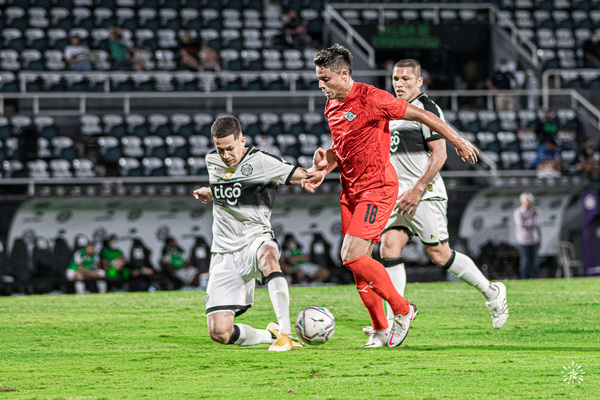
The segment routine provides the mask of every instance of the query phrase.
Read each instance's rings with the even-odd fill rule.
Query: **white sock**
[[[85,283],[81,281],[75,281],[74,284],[75,289],[76,293],[77,294],[81,295],[85,294]]]
[[[488,301],[495,299],[498,293],[494,286],[492,286],[490,282],[477,267],[471,258],[459,252],[455,252],[455,257],[454,261],[448,270],[461,280],[476,288],[486,297]]]
[[[107,291],[107,282],[103,280],[97,280],[96,283],[97,288],[99,293],[106,293]]]
[[[396,290],[404,297],[404,293],[406,284],[406,275],[404,262],[391,266],[385,268],[388,273]],[[388,302],[386,305],[388,321],[393,321],[394,312]]]
[[[241,346],[247,346],[259,344],[271,344],[275,341],[269,331],[262,329],[257,329],[253,328],[248,325],[236,323],[237,327],[239,328],[240,332],[239,338],[233,343]]]
[[[276,276],[267,283],[269,295],[275,312],[278,323],[282,333],[292,333],[289,312],[289,306],[290,300],[288,284],[284,276]]]

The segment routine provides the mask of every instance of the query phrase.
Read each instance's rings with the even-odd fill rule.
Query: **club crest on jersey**
[[[252,166],[248,164],[246,164],[241,167],[241,172],[244,176],[248,176],[252,174],[253,170]]]
[[[355,114],[350,111],[349,111],[342,116],[347,119],[350,122],[354,120],[357,116],[357,114]]]

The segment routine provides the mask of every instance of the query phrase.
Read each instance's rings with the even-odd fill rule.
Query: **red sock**
[[[409,311],[410,302],[398,293],[393,284],[389,275],[381,263],[366,255],[364,255],[344,263],[353,273],[356,276],[360,277],[364,282],[368,283],[374,292],[389,303],[395,315],[406,315]]]
[[[377,330],[388,329],[388,324],[381,297],[373,291],[371,286],[356,274],[354,274],[357,290],[364,305],[368,310],[372,323],[373,329]]]

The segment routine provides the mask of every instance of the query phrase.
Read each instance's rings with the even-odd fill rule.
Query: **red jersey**
[[[354,82],[349,95],[342,101],[328,100],[326,105],[324,114],[328,121],[333,140],[333,147],[336,151],[338,169],[340,170],[343,189],[346,193],[356,194],[366,190],[379,188],[389,184],[398,185],[398,180],[394,169],[390,162],[390,142],[391,138],[388,121],[403,119],[408,104],[405,100],[395,97],[389,93],[364,83]]]

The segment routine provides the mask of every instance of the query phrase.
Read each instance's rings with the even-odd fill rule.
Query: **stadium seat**
[[[241,58],[243,62],[244,69],[252,71],[263,71],[263,66],[260,52],[255,49],[246,49],[241,52]]]
[[[188,138],[189,150],[190,154],[195,157],[203,156],[210,152],[211,148],[210,140],[205,136],[197,135],[193,135]]]
[[[154,91],[154,86],[153,79],[152,75],[148,73],[138,72],[131,76],[133,87],[136,91]]]
[[[321,134],[325,133],[325,129],[323,127],[324,118],[322,114],[314,112],[310,112],[303,115],[303,119],[306,129],[307,133],[311,133],[314,135],[320,136]]]
[[[48,139],[42,137],[38,137],[37,142],[38,142],[37,153],[37,158],[40,159],[48,159],[52,158],[53,153],[50,147],[50,143]]]
[[[46,36],[45,32],[41,29],[37,28],[29,28],[24,32],[25,42],[25,46],[29,49],[34,49],[41,52],[47,49],[48,45]]]
[[[144,176],[167,176],[167,171],[163,159],[155,157],[147,157],[142,159],[142,163],[144,171]]]
[[[219,32],[215,29],[211,28],[206,28],[201,30],[200,31],[200,37],[203,44],[212,48],[217,52],[221,50],[221,41]]]
[[[303,123],[302,118],[299,113],[288,112],[281,115],[281,120],[284,126],[284,131],[293,135],[298,136],[305,131]]]
[[[49,49],[49,50],[44,51],[44,56],[46,69],[54,71],[60,71],[65,69],[66,65],[64,61],[62,51],[58,50]]]
[[[49,178],[50,174],[48,170],[48,163],[43,160],[33,160],[35,161],[30,161],[26,163],[29,174],[30,177],[36,179],[42,179]]]
[[[8,71],[17,71],[21,69],[21,65],[19,61],[19,53],[15,50],[9,49],[0,50],[0,69]]]
[[[500,149],[499,146],[496,135],[491,132],[480,132],[476,133],[478,142],[481,150],[485,152],[493,152],[498,153]]]
[[[122,150],[123,154],[127,157],[131,157],[140,158],[144,156],[145,152],[144,148],[142,146],[142,139],[137,136],[126,136],[121,139]]]
[[[182,158],[178,157],[170,157],[163,160],[166,167],[166,174],[169,176],[186,176],[187,174],[186,162]]]
[[[242,28],[243,24],[241,18],[241,14],[240,10],[232,8],[228,8],[221,11],[221,15],[223,19],[222,23],[225,30],[232,29],[238,30]]]
[[[259,114],[259,118],[261,126],[261,132],[272,136],[276,136],[283,133],[283,125],[281,124],[280,117],[278,114],[271,112],[264,112]]]
[[[202,25],[208,29],[212,29],[218,31],[223,30],[223,25],[220,13],[217,9],[207,7],[200,10],[200,12],[202,19]]]
[[[94,25],[99,28],[107,28],[111,27],[116,26],[116,19],[114,16],[113,10],[105,7],[98,7],[93,9]]]
[[[519,141],[519,146],[522,151],[535,151],[538,146],[538,142],[537,135],[532,131],[523,130],[519,132],[517,136]]]
[[[4,176],[7,178],[20,178],[27,177],[27,171],[25,167],[21,161],[17,160],[4,160],[2,166],[3,164]]]
[[[46,73],[42,73],[41,77],[43,90],[47,92],[64,92],[66,89],[66,81],[63,80],[63,75],[57,72],[53,73],[54,72],[48,72]]]
[[[198,9],[190,8],[185,8],[180,11],[180,16],[182,23],[183,28],[195,31],[199,31],[202,27],[202,23],[200,18],[200,14]]]
[[[94,169],[94,165],[92,161],[87,159],[73,159],[72,163],[75,178],[87,178],[96,176]]]
[[[178,47],[177,36],[176,32],[171,29],[159,29],[156,34],[158,47],[162,49],[173,49]]]
[[[491,132],[496,133],[500,131],[500,126],[496,112],[487,110],[477,112],[477,117],[480,122],[480,129]],[[468,129],[471,133],[477,133],[470,129]]]
[[[119,163],[121,176],[143,176],[142,167],[140,161],[135,158],[127,157],[123,157],[119,159]]]
[[[24,70],[35,71],[40,71],[44,70],[44,64],[42,59],[42,55],[40,51],[35,49],[24,49],[21,53],[22,66]]]
[[[13,129],[12,134],[14,136],[20,135],[22,131],[32,125],[32,118],[27,115],[21,114],[16,114],[9,119]]]
[[[246,29],[255,29],[262,30],[264,25],[262,19],[261,12],[258,10],[247,8],[242,11],[243,17],[243,27]]]
[[[101,116],[103,127],[103,134],[117,138],[121,138],[126,135],[126,127],[124,123],[124,119],[122,115],[118,114],[105,114]]]
[[[239,113],[238,118],[242,126],[242,132],[247,136],[252,136],[261,135],[262,131],[259,121],[259,117],[255,113],[249,112]]]
[[[127,128],[127,134],[135,136],[142,138],[150,134],[149,129],[146,123],[146,119],[143,115],[139,114],[130,114],[125,116],[125,120]]]
[[[165,6],[159,10],[159,19],[161,28],[173,31],[177,31],[181,29],[181,25],[179,17],[179,13],[175,8]],[[177,5],[177,1],[170,0],[173,6]]]
[[[203,157],[190,157],[187,161],[188,166],[190,175],[207,175],[208,173],[206,166],[205,158]]]
[[[154,113],[147,116],[147,121],[150,127],[150,132],[152,135],[156,135],[164,138],[168,136],[172,133],[171,128],[169,117],[163,114]]]
[[[166,138],[165,141],[168,149],[168,153],[170,157],[178,157],[184,159],[189,158],[190,154],[188,147],[186,137],[173,135]]]
[[[136,14],[134,9],[129,7],[123,7],[115,9],[115,15],[117,19],[117,24],[124,29],[131,31],[135,31],[138,27],[137,21]]]
[[[74,145],[73,139],[69,137],[65,136],[58,136],[51,139],[51,143],[53,148],[53,154],[55,158],[59,158],[71,161],[78,157],[78,152]]]
[[[202,135],[208,138],[210,137],[210,132],[211,126],[214,120],[214,118],[211,114],[207,113],[197,113],[193,115],[194,129],[197,134]]]
[[[524,129],[528,128],[532,128],[535,121],[537,117],[535,111],[531,110],[520,110],[518,111],[519,123],[520,127]]]
[[[500,123],[500,129],[504,131],[513,131],[513,132],[517,131],[519,126],[517,120],[517,114],[515,111],[507,110],[500,110],[496,113],[498,114],[498,119]]]
[[[299,50],[295,49],[286,49],[282,52],[284,63],[284,68],[292,70],[304,69],[304,60],[302,54]]]
[[[58,131],[54,118],[51,116],[41,115],[34,117],[33,122],[40,137],[48,139],[51,139],[57,135]]]
[[[318,136],[308,133],[299,134],[298,141],[300,148],[301,153],[306,156],[312,156],[319,146],[320,145],[320,141]]]
[[[537,157],[537,151],[522,151],[521,153],[522,167],[526,169],[530,169],[533,162]]]
[[[57,178],[72,178],[73,174],[71,170],[71,164],[69,161],[62,159],[54,159],[49,162],[50,172],[51,170],[52,177]]]
[[[187,114],[181,113],[175,113],[170,116],[171,130],[172,133],[183,137],[188,137],[194,134],[194,127],[191,116]]]
[[[8,118],[4,116],[0,116],[0,141],[5,140],[12,136],[13,127],[12,126]]]
[[[264,68],[268,70],[280,70],[283,68],[283,64],[281,60],[281,52],[277,50],[273,49],[266,49],[262,50],[263,62]]]
[[[80,117],[81,132],[85,135],[91,136],[98,135],[102,134],[102,128],[100,124],[101,120],[99,116],[92,114],[85,114]]]
[[[159,21],[157,17],[158,13],[155,9],[149,7],[149,4],[144,4],[143,8],[138,9],[137,13],[138,25],[142,27],[151,32],[153,32],[159,29]],[[138,29],[136,32],[140,30]]]
[[[158,69],[165,71],[172,71],[177,68],[177,64],[175,60],[175,54],[173,51],[166,49],[160,49],[155,52],[156,65]]]
[[[82,28],[88,31],[94,29],[94,23],[91,10],[88,8],[80,7],[76,7],[71,10],[71,16],[73,19],[73,25]]]
[[[101,157],[105,163],[117,163],[120,158],[122,157],[122,153],[120,144],[119,139],[109,136],[103,136],[98,138],[99,153]]]
[[[240,58],[240,55],[238,51],[233,49],[225,49],[220,51],[220,57],[225,68],[230,71],[241,71],[243,68],[242,62]]]
[[[69,31],[73,26],[73,22],[70,14],[69,9],[61,7],[55,7],[50,10],[50,20],[51,26],[55,29],[60,29],[64,31]]]
[[[19,90],[15,74],[10,71],[0,71],[0,91],[4,93],[15,92],[19,91]],[[0,50],[0,69],[2,65],[2,59],[1,54],[2,52]]]
[[[300,155],[300,150],[298,146],[298,141],[297,136],[288,133],[286,134],[282,134],[277,136],[276,140],[282,155],[286,155],[291,156],[295,158]]]
[[[167,158],[167,147],[165,146],[165,142],[162,137],[158,136],[150,135],[152,136],[147,136],[143,138],[143,141],[145,149],[145,155],[148,157],[155,157],[163,159]]]
[[[19,7],[7,7],[4,11],[4,17],[6,25],[18,30],[23,31],[28,28],[28,19],[24,9]]]
[[[497,133],[498,141],[500,145],[501,150],[506,151],[520,152],[520,145],[517,136],[514,132],[501,131]]]
[[[41,77],[31,74],[27,74],[23,73],[22,75],[21,73],[21,78],[24,83],[26,92],[40,92],[43,90]]]
[[[188,72],[183,71],[181,72],[175,72],[174,77],[176,83],[177,91],[195,91],[199,90],[198,81],[195,74]]]
[[[517,170],[522,169],[521,162],[521,158],[518,152],[510,151],[505,151],[500,154],[500,156],[502,169],[509,170]]]
[[[476,134],[481,131],[482,127],[480,122],[477,117],[477,113],[473,111],[467,110],[460,110],[457,115],[463,130],[471,132]]]

